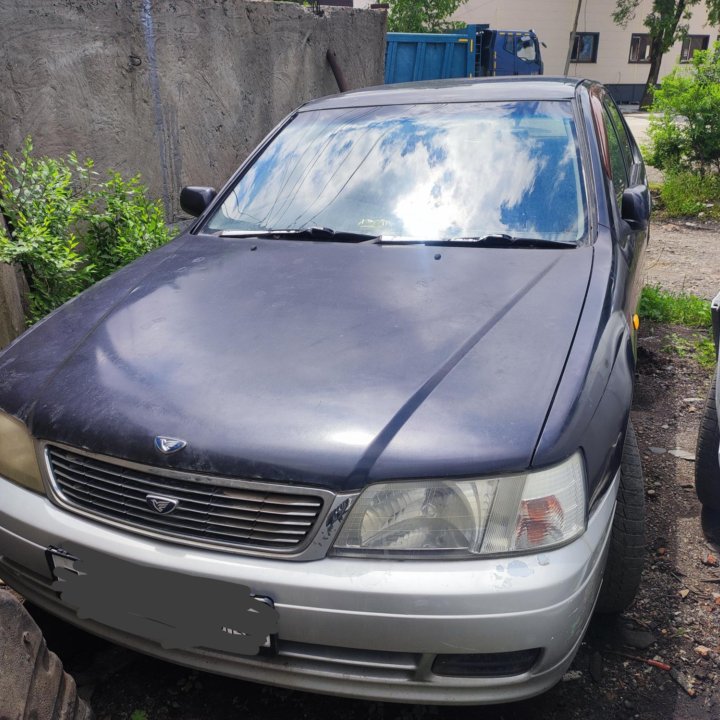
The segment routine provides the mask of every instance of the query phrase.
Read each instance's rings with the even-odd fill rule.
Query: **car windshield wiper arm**
[[[343,231],[325,227],[306,227],[302,228],[274,229],[261,228],[250,230],[224,230],[219,233],[220,237],[241,238],[286,238],[295,239],[328,240],[334,242],[362,242],[378,239],[378,234],[368,234]]]
[[[573,242],[554,240],[540,238],[518,237],[503,233],[495,233],[482,236],[430,239],[381,237],[376,241],[380,244],[421,244],[429,246],[491,247],[498,248],[512,247],[531,248],[574,248],[578,245]]]

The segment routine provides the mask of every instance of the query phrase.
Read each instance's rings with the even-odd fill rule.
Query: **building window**
[[[595,32],[581,32],[575,34],[571,55],[571,62],[578,63],[595,63],[597,59],[599,37],[599,33]]]
[[[709,43],[709,36],[705,35],[687,35],[683,40],[680,59],[681,63],[689,63],[696,50],[707,50]]]
[[[651,49],[650,34],[632,34],[630,48],[629,63],[650,63],[650,51]]]

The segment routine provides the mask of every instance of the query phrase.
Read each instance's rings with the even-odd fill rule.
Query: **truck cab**
[[[538,75],[543,74],[543,66],[538,38],[533,31],[521,31],[507,30],[497,31],[488,28],[478,31],[478,35],[482,34],[482,40],[479,53],[476,62],[476,76],[487,76]]]

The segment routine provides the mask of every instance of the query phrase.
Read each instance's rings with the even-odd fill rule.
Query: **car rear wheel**
[[[715,398],[716,392],[716,379],[714,378],[707,397],[699,430],[696,452],[695,475],[695,485],[698,498],[705,508],[720,510],[720,466],[718,456],[718,450],[720,446],[720,431],[718,427],[718,421]]]
[[[601,613],[619,613],[625,610],[634,599],[641,579],[645,555],[645,493],[641,459],[633,426],[629,421],[624,444],[619,487],[607,561],[603,577],[603,582],[596,606],[596,610]]]

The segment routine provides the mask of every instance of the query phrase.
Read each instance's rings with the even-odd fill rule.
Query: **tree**
[[[640,103],[641,108],[648,108],[652,101],[652,93],[658,81],[660,67],[663,56],[677,40],[685,37],[689,28],[687,22],[692,14],[692,8],[702,0],[653,0],[651,9],[644,21],[644,25],[648,28],[650,37],[650,66],[647,80]],[[624,28],[635,16],[636,10],[643,0],[616,0],[616,8],[613,14],[613,21]],[[720,20],[720,0],[704,0],[707,9],[710,24],[717,25]]]
[[[389,0],[388,30],[399,32],[441,32],[456,27],[462,23],[451,22],[447,19],[462,5],[468,0]]]

